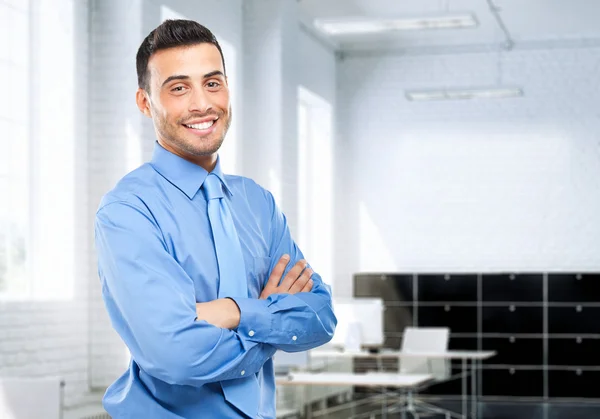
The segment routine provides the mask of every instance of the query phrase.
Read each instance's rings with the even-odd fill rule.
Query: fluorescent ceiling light
[[[432,16],[392,19],[346,18],[348,19],[316,19],[314,23],[318,29],[330,35],[362,34],[377,33],[400,30],[446,29],[451,29],[475,27],[478,23],[474,15],[470,13],[462,13],[460,14],[448,14]]]
[[[517,87],[492,87],[490,88],[470,88],[452,89],[430,90],[424,90],[406,91],[406,99],[413,101],[425,101],[448,100],[486,99],[521,97],[524,93],[522,89]]]

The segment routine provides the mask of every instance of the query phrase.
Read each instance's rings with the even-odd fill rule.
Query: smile
[[[186,127],[198,130],[204,130],[208,129],[213,126],[217,119],[209,121],[207,121],[202,123],[194,124],[184,124]]]

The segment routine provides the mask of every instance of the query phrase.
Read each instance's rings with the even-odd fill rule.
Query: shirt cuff
[[[240,308],[240,322],[237,329],[237,333],[241,336],[249,340],[259,342],[266,342],[271,332],[272,320],[272,315],[268,307],[270,303],[266,300],[236,297],[232,298]]]

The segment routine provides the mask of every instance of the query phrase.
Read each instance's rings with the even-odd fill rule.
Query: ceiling
[[[507,39],[513,41],[515,48],[539,45],[600,45],[600,0],[491,0],[498,10],[498,16],[506,28],[506,34],[502,29],[491,10],[488,0],[298,0],[302,21],[315,32],[320,32],[312,25],[315,18],[335,18],[354,17],[387,18],[411,17],[449,12],[469,12],[474,14],[478,22],[476,28],[405,31],[398,31],[381,34],[330,36],[322,36],[335,47],[343,51],[404,50],[425,50],[435,48],[441,48],[505,46]]]

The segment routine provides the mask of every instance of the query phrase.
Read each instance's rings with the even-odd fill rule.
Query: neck
[[[163,140],[159,138],[158,142],[163,148],[172,153],[184,159],[201,167],[210,173],[215,168],[217,160],[217,152],[204,156],[200,156],[194,155],[187,153],[179,148],[173,146]]]

